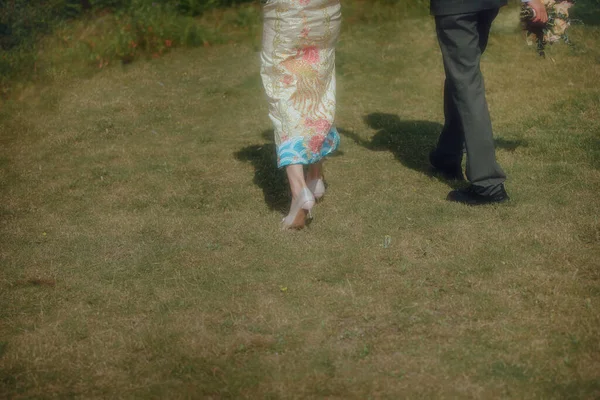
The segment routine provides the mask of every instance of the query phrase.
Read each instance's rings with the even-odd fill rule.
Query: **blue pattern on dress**
[[[317,163],[322,159],[332,153],[338,148],[340,141],[340,136],[335,127],[332,127],[324,140],[319,152],[315,153],[310,149],[309,144],[310,137],[304,137],[300,136],[292,137],[278,146],[277,151],[278,167],[281,168],[289,165],[300,164],[304,165]]]

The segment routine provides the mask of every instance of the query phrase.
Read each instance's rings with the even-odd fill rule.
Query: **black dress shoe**
[[[443,163],[435,157],[434,152],[429,153],[429,160],[431,165],[434,172],[440,174],[444,179],[449,180],[454,180],[463,181],[464,179],[462,168],[460,163],[456,164]]]
[[[449,193],[447,197],[447,201],[459,202],[468,205],[481,205],[506,202],[510,199],[503,185],[493,194],[489,195],[480,194],[472,185],[464,189],[454,190]]]

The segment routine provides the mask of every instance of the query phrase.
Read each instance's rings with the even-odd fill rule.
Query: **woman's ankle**
[[[322,178],[322,167],[319,162],[319,164],[313,164],[309,166],[307,173],[307,179],[308,181],[320,179]]]

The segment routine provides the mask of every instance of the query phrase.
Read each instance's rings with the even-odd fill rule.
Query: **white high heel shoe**
[[[305,226],[307,213],[310,215],[310,211],[315,203],[315,198],[310,190],[305,186],[292,203],[289,214],[282,220],[282,229],[300,229]]]
[[[307,182],[307,186],[313,194],[315,198],[315,199],[319,199],[323,197],[325,193],[325,187],[323,179],[319,178],[320,179],[314,179]]]

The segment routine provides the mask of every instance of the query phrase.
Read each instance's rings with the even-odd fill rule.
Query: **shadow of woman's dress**
[[[248,146],[233,154],[237,160],[251,163],[255,170],[253,182],[262,189],[265,201],[270,210],[280,211],[285,214],[289,210],[291,196],[286,173],[285,168],[277,168],[276,144],[273,142],[274,134],[273,130],[266,130],[261,135],[267,142],[263,144]],[[344,153],[338,149],[333,153],[326,158],[343,156]],[[338,132],[344,130],[338,128]]]
[[[233,155],[238,160],[251,163],[254,168],[254,177],[253,182],[262,189],[265,201],[269,209],[278,211],[285,213],[290,203],[289,191],[285,169],[277,168],[276,146],[272,140],[273,136],[273,131],[269,130],[262,133],[262,137],[270,141],[260,145],[253,145],[245,147]]]

